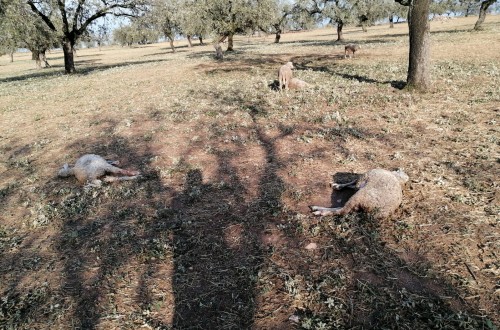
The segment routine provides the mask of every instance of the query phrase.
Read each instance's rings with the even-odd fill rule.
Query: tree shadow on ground
[[[257,196],[249,199],[252,194],[246,187],[233,164],[238,164],[237,155],[244,152],[243,146],[231,151],[223,146],[214,148],[212,152],[215,158],[216,177],[209,183],[204,183],[202,169],[190,169],[186,175],[183,190],[173,198],[168,211],[163,219],[175,225],[173,238],[174,250],[173,254],[175,271],[172,282],[172,289],[175,295],[175,313],[172,324],[175,329],[213,329],[222,327],[238,329],[250,329],[254,322],[257,297],[256,287],[260,268],[268,257],[268,252],[261,240],[266,228],[276,220],[276,215],[284,211],[280,198],[284,191],[284,185],[277,172],[282,165],[275,151],[275,143],[287,135],[286,131],[273,138],[267,136],[255,119],[259,112],[257,110],[251,114],[259,143],[264,153],[264,167],[258,181]]]
[[[135,144],[134,139],[115,137],[84,138],[67,146],[67,150],[75,159],[83,153],[93,152],[102,156],[117,155],[124,168],[140,169],[144,174],[141,180],[94,189],[84,189],[72,179],[50,179],[36,191],[44,197],[46,215],[52,215],[51,232],[32,233],[12,249],[2,251],[0,274],[3,286],[0,325],[16,328],[48,328],[63,318],[76,329],[127,328],[140,326],[165,329],[255,328],[266,296],[268,307],[262,314],[270,320],[281,309],[284,313],[277,321],[269,320],[262,328],[287,329],[294,327],[287,318],[292,315],[298,317],[301,326],[334,328],[401,328],[424,329],[437,325],[446,328],[457,328],[464,320],[470,329],[486,327],[487,323],[474,315],[479,312],[459,298],[453,286],[436,276],[430,276],[432,266],[421,255],[421,251],[409,249],[402,253],[389,248],[379,233],[393,226],[402,227],[402,234],[419,234],[404,226],[404,212],[395,223],[379,221],[363,214],[315,219],[299,213],[283,202],[288,185],[282,177],[293,157],[282,155],[278,145],[296,132],[288,127],[278,126],[274,136],[268,133],[265,103],[248,100],[244,94],[205,94],[206,98],[216,97],[225,105],[237,105],[252,119],[247,128],[255,135],[254,151],[260,151],[260,169],[251,173],[257,183],[251,192],[239,171],[247,146],[221,143],[212,148],[214,174],[208,183],[203,170],[188,162],[189,156],[206,149],[206,140],[192,143],[170,173],[177,174],[169,186],[162,181],[160,171],[149,164],[155,153],[142,143]],[[266,245],[262,237],[271,226],[285,238],[281,248]],[[319,248],[310,251],[303,249],[304,241],[317,241]],[[105,131],[111,130],[116,123],[109,121]],[[335,145],[347,142],[336,138]],[[33,285],[29,290],[20,283]],[[347,178],[339,173],[338,180]]]
[[[198,65],[196,69],[202,69],[208,74],[215,74],[226,73],[236,71],[252,71],[254,68],[259,67],[268,69],[272,67],[276,70],[288,60],[292,61],[296,70],[307,70],[325,72],[334,75],[340,76],[345,79],[354,80],[361,82],[377,84],[389,84],[394,88],[402,90],[406,85],[406,81],[394,80],[386,81],[378,80],[360,75],[336,72],[333,68],[339,64],[327,61],[333,61],[344,60],[344,54],[322,55],[315,55],[295,56],[292,54],[279,54],[281,55],[261,56],[257,58],[239,57],[235,57],[229,60],[225,60],[221,62],[214,60],[213,64],[208,64]],[[279,86],[275,80],[269,86],[272,90],[279,91]],[[194,56],[200,56],[197,54]]]
[[[169,48],[164,50],[166,51],[162,52],[157,52],[155,53],[142,55],[142,57],[147,57],[163,55],[173,55],[182,53],[186,53],[190,50],[185,49],[181,49],[179,50],[177,46],[175,52],[174,52]]]
[[[224,61],[217,61],[213,55],[213,62],[201,64],[195,67],[198,70],[202,70],[209,74],[214,74],[231,72],[236,71],[251,71],[259,67],[264,69],[275,68],[277,73],[278,67],[287,62],[287,59],[291,57],[291,54],[281,54],[279,55],[246,57],[238,57],[234,56],[230,57],[224,57]],[[204,54],[211,56],[216,52]],[[197,54],[193,54],[193,56],[200,56]]]
[[[306,56],[301,56],[292,58],[294,65],[297,70],[309,70],[314,71],[325,72],[330,74],[339,76],[345,79],[368,83],[377,84],[390,84],[394,88],[402,90],[406,85],[406,81],[394,80],[378,80],[368,77],[356,74],[351,74],[338,72],[332,69],[336,64],[334,63],[326,65],[320,65],[316,64],[328,59],[324,57]],[[338,59],[342,59],[345,57],[342,55],[334,55],[333,58]]]
[[[126,315],[125,319],[130,322],[134,319],[157,328],[185,328],[198,329],[215,328],[221,325],[237,328],[249,328],[253,322],[255,306],[255,285],[259,268],[266,256],[260,242],[262,230],[270,218],[281,209],[280,197],[284,186],[277,175],[273,141],[262,133],[261,140],[267,160],[258,197],[249,202],[245,197],[247,192],[231,164],[235,155],[223,150],[216,153],[218,174],[212,183],[203,183],[203,170],[191,168],[187,163],[180,165],[180,171],[185,174],[185,183],[182,191],[175,191],[163,185],[156,171],[149,169],[148,161],[152,156],[147,149],[138,150],[124,138],[83,139],[67,146],[67,150],[76,158],[83,153],[94,153],[102,155],[119,155],[124,167],[140,168],[145,176],[139,181],[88,189],[76,186],[74,179],[56,179],[47,183],[43,189],[57,210],[59,231],[52,244],[59,255],[57,263],[61,268],[60,280],[47,299],[47,294],[35,298],[21,314],[13,308],[23,307],[18,294],[23,289],[17,286],[20,279],[13,280],[7,294],[12,311],[3,303],[2,309],[16,325],[32,324],[32,319],[45,314],[54,306],[68,306],[67,315],[75,328],[94,329],[124,310],[109,309],[110,304],[119,303],[116,299],[132,300],[134,306],[132,315]],[[163,282],[171,280],[172,290],[162,293],[174,299],[158,300],[157,281]],[[163,303],[170,315],[157,317],[146,312]],[[15,258],[26,258],[21,254],[16,254],[5,260],[12,263],[11,271],[23,265],[16,265]],[[35,268],[32,274],[25,272],[22,276],[32,281],[36,273]],[[171,257],[174,267],[170,269],[163,259]],[[28,248],[27,255],[31,258],[40,258]],[[56,315],[63,312],[57,309],[50,312]],[[25,247],[34,245],[29,241],[24,241]],[[169,273],[168,278],[162,279],[160,274]],[[130,285],[129,280],[139,285]]]
[[[76,73],[72,74],[74,76],[91,74],[91,73],[104,71],[110,69],[143,64],[149,63],[153,63],[169,61],[169,59],[159,59],[157,60],[133,61],[114,64],[104,65],[96,65],[78,66],[78,63],[86,63],[95,64],[95,61],[90,60],[90,61],[85,60],[83,61],[76,61]],[[5,82],[14,82],[40,78],[49,78],[54,77],[61,76],[65,74],[64,72],[52,69],[47,69],[51,71],[41,70],[37,70],[37,72],[16,76],[14,77],[0,78],[0,83]],[[61,68],[64,66],[58,65],[54,66],[51,68]]]
[[[404,33],[396,33],[392,34],[376,35],[370,36],[370,38],[393,38],[408,37],[408,32]],[[466,32],[471,32],[471,30],[469,29],[455,29],[457,30],[435,31],[430,30],[431,35],[434,34],[438,35],[439,34],[452,34]],[[378,40],[383,40],[381,39],[375,39]]]
[[[342,46],[347,44],[354,43],[362,45],[375,44],[380,44],[393,43],[394,41],[387,38],[381,38],[379,39],[357,40],[344,40],[340,41],[332,40],[325,40],[327,41],[321,40],[315,41],[307,40],[285,41],[280,43],[291,45],[311,46],[322,47],[329,47]]]
[[[93,54],[82,54],[84,55],[77,54],[75,55],[75,59],[77,59],[87,57],[100,57],[104,55],[100,53],[95,53]],[[59,57],[59,59],[64,59],[64,55],[63,57]]]
[[[361,82],[379,84],[390,84],[393,88],[401,90],[405,88],[407,83],[405,81],[397,80],[389,80],[383,81],[374,79],[356,74],[334,73],[339,76],[340,76],[345,79],[354,80],[358,80],[356,81]]]

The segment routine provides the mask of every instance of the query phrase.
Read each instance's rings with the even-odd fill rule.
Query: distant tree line
[[[74,55],[77,42],[95,43],[99,46],[111,37],[106,17],[129,17],[131,24],[114,29],[113,34],[114,41],[124,46],[156,42],[162,37],[170,42],[171,50],[175,52],[174,39],[181,36],[187,38],[190,48],[194,37],[202,44],[204,38],[211,37],[216,43],[227,41],[227,52],[234,49],[233,38],[236,34],[253,34],[257,32],[276,35],[274,39],[277,44],[285,30],[309,29],[325,22],[336,26],[336,41],[343,41],[343,26],[356,25],[367,31],[368,27],[382,20],[389,20],[391,28],[395,19],[404,18],[410,23],[410,43],[415,40],[426,41],[412,33],[412,23],[414,31],[428,31],[428,19],[430,14],[465,15],[480,14],[474,29],[480,29],[487,11],[497,0],[291,0],[0,0],[0,54],[10,54],[12,61],[14,52],[19,48],[30,49],[38,66],[48,65],[44,52],[55,47],[61,47],[64,54],[65,73],[75,73]]]

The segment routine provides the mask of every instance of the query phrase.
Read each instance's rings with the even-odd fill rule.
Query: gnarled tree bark
[[[482,2],[480,7],[478,20],[476,22],[474,28],[474,30],[480,30],[484,21],[485,20],[487,11],[490,6],[498,0],[486,0]]]

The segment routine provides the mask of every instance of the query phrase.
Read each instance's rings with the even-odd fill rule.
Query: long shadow
[[[274,142],[285,135],[270,140],[259,127],[252,113],[254,124],[266,158],[266,164],[260,179],[258,196],[250,201],[245,196],[249,194],[237,174],[237,169],[232,165],[237,154],[226,150],[214,151],[217,161],[217,175],[214,183],[203,183],[202,172],[198,168],[187,173],[184,191],[173,200],[172,209],[181,220],[180,229],[175,231],[174,246],[175,273],[173,283],[176,304],[173,327],[177,329],[210,329],[223,328],[245,329],[250,328],[254,322],[257,274],[266,257],[266,253],[262,246],[261,237],[265,227],[277,213],[282,212],[281,195],[284,190],[284,185],[276,171],[280,166],[275,149]]]
[[[363,76],[355,74],[335,73],[335,74],[344,78],[344,79],[355,80],[362,82],[378,84],[390,84],[393,88],[401,90],[406,86],[406,82],[405,81],[397,80],[390,80],[384,81],[378,80]]]
[[[374,35],[369,37],[372,38],[381,38],[381,39],[378,40],[383,40],[382,38],[392,38],[406,37],[408,36],[408,32],[404,33],[396,33],[392,34]],[[433,31],[430,31],[431,34],[451,34],[465,32],[471,32],[471,30],[469,29],[457,29],[455,30]]]
[[[285,186],[276,172],[280,166],[273,143],[287,133],[273,139],[268,138],[257,126],[254,118],[260,112],[256,110],[252,115],[267,159],[260,183],[258,197],[250,201],[246,200],[247,192],[232,164],[236,155],[226,150],[215,151],[217,174],[213,183],[204,183],[202,170],[192,169],[187,172],[183,190],[178,194],[158,182],[158,174],[150,171],[142,181],[126,184],[123,189],[117,186],[109,187],[108,193],[118,199],[111,203],[97,191],[85,191],[66,198],[63,203],[61,236],[56,245],[64,265],[64,282],[61,286],[65,296],[70,296],[74,302],[73,317],[75,326],[86,329],[95,329],[101,319],[107,317],[107,311],[101,301],[115,290],[112,278],[133,259],[140,258],[144,253],[158,255],[166,251],[155,242],[164,242],[172,247],[174,266],[172,278],[173,292],[175,296],[175,311],[171,326],[181,329],[202,329],[223,327],[238,328],[249,328],[253,324],[255,309],[255,286],[259,268],[266,256],[259,240],[264,227],[281,209],[281,194]],[[68,150],[84,151],[86,145],[94,145],[92,152],[103,155],[112,154],[127,155],[126,160],[150,159],[152,155],[136,152],[124,138],[103,143],[99,141],[81,141],[69,146]],[[136,290],[137,302],[142,310],[149,310],[156,300],[149,278],[157,276],[161,264],[154,261],[145,261],[137,271],[141,280]],[[157,328],[169,328],[169,322],[153,316],[145,316],[143,320]],[[147,214],[154,210],[160,211],[153,219]],[[148,165],[135,163],[135,168]],[[152,242],[145,246],[137,242]],[[130,194],[125,198],[119,197],[124,193]],[[171,203],[166,203],[171,195]]]
[[[110,69],[128,66],[139,65],[148,63],[152,63],[163,62],[168,61],[168,59],[158,59],[156,60],[131,61],[114,64],[104,65],[87,66],[79,67],[77,64],[76,68],[77,72],[73,75],[85,75]],[[0,79],[0,83],[5,82],[10,82],[23,81],[35,78],[46,78],[60,76],[65,73],[62,71],[52,70],[48,71],[41,70],[37,71],[37,72],[18,76]],[[80,61],[86,63],[92,63],[95,61],[84,61]],[[56,67],[63,67],[61,66],[53,66]],[[76,62],[78,65],[79,61]]]
[[[277,67],[283,64],[283,58],[289,58],[294,64],[296,70],[307,70],[325,72],[334,75],[340,76],[345,79],[354,80],[362,82],[377,84],[389,84],[394,88],[402,90],[406,86],[406,82],[398,80],[383,81],[355,74],[339,73],[332,69],[337,65],[335,62],[328,63],[328,65],[318,65],[318,63],[329,61],[340,60],[345,59],[343,55],[336,54],[330,55],[317,55],[295,56],[292,54],[279,54],[281,55],[259,56],[258,58],[236,57],[229,60],[225,60],[221,63],[216,63],[214,59],[214,64],[204,64],[197,67],[199,69],[203,69],[208,74],[216,74],[237,71],[249,71],[258,66],[267,68],[271,66]],[[278,90],[275,82],[270,85],[271,90]],[[198,54],[192,54],[193,57],[201,56]]]
[[[256,67],[269,68],[274,68],[276,69],[288,61],[298,58],[292,54],[266,55],[260,55],[250,54],[250,57],[243,53],[239,53],[243,56],[232,56],[224,57],[223,61],[219,62],[214,59],[214,61],[210,63],[200,64],[196,68],[204,71],[209,74],[224,72],[240,71],[245,70],[251,70]],[[213,56],[215,52],[205,52],[201,55],[198,53],[187,56],[195,58],[200,57]],[[331,58],[333,57],[325,56]]]
[[[292,59],[297,70],[309,70],[314,71],[325,72],[330,74],[339,76],[345,79],[351,80],[355,80],[359,82],[371,83],[376,84],[390,84],[394,88],[402,90],[406,85],[406,81],[394,80],[388,80],[386,81],[378,80],[368,77],[356,74],[351,74],[337,72],[331,69],[336,64],[330,64],[327,66],[310,64],[315,62],[307,57],[302,56],[300,57],[296,57]],[[338,54],[335,58],[339,59],[344,57]]]
[[[332,40],[319,40],[315,41],[307,40],[301,40],[289,41],[279,42],[285,45],[293,45],[312,46],[316,46],[320,47],[324,46],[326,47],[339,46],[344,45],[350,43],[356,43],[362,45],[372,44],[376,44],[393,43],[394,41],[390,39],[386,38],[378,38],[380,39],[358,40],[350,40],[340,41]]]
[[[93,54],[86,54],[82,55],[78,54],[74,57],[77,59],[79,58],[90,57],[100,57],[104,55],[100,53],[95,53]],[[62,59],[64,58],[63,56]]]
[[[249,232],[253,224],[246,222],[239,206],[244,204],[245,189],[229,164],[230,159],[222,151],[218,156],[218,178],[226,183],[222,187],[216,183],[204,184],[201,170],[192,170],[187,174],[184,191],[173,200],[172,208],[182,219],[181,229],[175,231],[174,243],[175,247],[174,255],[175,273],[173,280],[173,291],[175,295],[175,313],[173,323],[174,328],[183,329],[205,329],[216,328],[222,325],[238,328],[247,328],[252,324],[254,311],[254,294],[255,278],[263,257],[259,247],[258,237]]]
[[[52,56],[49,54],[48,56],[47,54],[47,59],[48,61],[63,60],[64,58],[64,56]]]
[[[44,70],[36,70],[36,72],[31,73],[13,77],[4,78],[0,78],[0,83],[5,82],[10,82],[23,81],[32,79],[37,78],[45,78],[61,76],[65,73],[63,71],[59,71],[51,70],[50,71]]]

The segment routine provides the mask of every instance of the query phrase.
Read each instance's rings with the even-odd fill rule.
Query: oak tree
[[[204,0],[206,12],[211,31],[218,36],[217,43],[227,39],[228,44],[227,51],[233,51],[233,38],[236,33],[242,33],[251,30],[255,31],[261,26],[265,25],[272,21],[276,3],[272,0]]]
[[[107,15],[124,16],[134,16],[141,8],[141,6],[145,4],[144,0],[17,0],[20,1],[26,1],[26,3],[34,13],[40,17],[49,29],[60,34],[64,57],[65,71],[67,74],[76,72],[75,68],[73,50],[77,41],[95,21]]]

